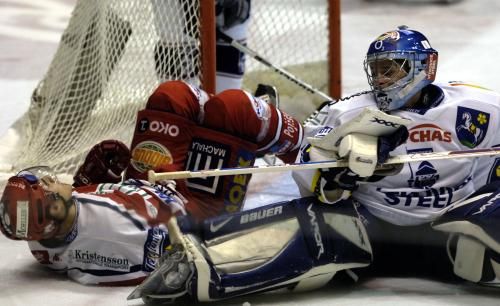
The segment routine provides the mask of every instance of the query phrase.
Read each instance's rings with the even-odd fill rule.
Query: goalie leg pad
[[[199,301],[213,301],[251,293],[286,288],[297,290],[308,290],[318,288],[330,280],[337,271],[366,266],[371,262],[371,249],[366,232],[352,204],[347,202],[342,205],[330,206],[322,205],[313,198],[305,198],[287,202],[277,203],[257,209],[221,216],[204,221],[196,231],[192,231],[192,224],[188,218],[179,216],[178,221],[184,232],[177,236],[189,253],[191,266],[195,270],[192,278],[186,282],[189,298]],[[171,295],[167,294],[162,299],[169,299]]]
[[[464,201],[454,204],[437,220],[432,225],[434,229],[450,233],[453,235],[458,236],[455,255],[452,261],[454,265],[454,272],[459,276],[470,281],[491,285],[500,286],[500,233],[499,229],[500,219],[500,182],[497,181],[487,185],[480,189],[474,194]],[[448,247],[451,255],[451,243]]]
[[[332,278],[337,271],[366,266],[371,262],[371,249],[366,232],[351,202],[341,203],[346,205],[330,206],[321,204],[314,198],[304,198],[288,202],[278,203],[260,208],[208,220],[203,223],[202,233],[204,245],[208,255],[207,259],[220,282],[210,291],[210,299],[221,299],[256,292],[272,290],[285,287],[300,290],[310,290],[322,286]]]

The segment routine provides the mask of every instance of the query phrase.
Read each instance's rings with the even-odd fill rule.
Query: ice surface
[[[375,36],[400,24],[407,24],[425,33],[440,53],[438,79],[469,80],[500,91],[499,65],[497,59],[500,49],[500,22],[497,17],[500,12],[500,3],[495,0],[472,1],[464,0],[452,5],[429,3],[433,1],[381,1],[343,0],[342,5],[342,40],[343,90],[347,93],[366,88],[366,80],[362,68],[362,60],[368,44]],[[1,95],[0,124],[0,167],[8,162],[9,153],[17,135],[7,128],[26,110],[32,90],[45,71],[55,50],[58,37],[66,25],[74,0],[0,0],[0,51],[0,91]],[[467,284],[449,284],[414,278],[376,278],[361,281],[356,284],[347,286],[329,286],[313,292],[296,294],[269,293],[219,302],[214,305],[281,305],[285,306],[300,305],[334,305],[338,306],[379,305],[500,305],[500,290]],[[12,241],[0,235],[0,306],[13,306],[37,305],[59,306],[127,305],[126,296],[132,291],[131,287],[106,288],[80,285],[44,269],[31,255],[25,242]],[[287,173],[277,174],[254,175],[246,208],[297,196],[298,192]]]

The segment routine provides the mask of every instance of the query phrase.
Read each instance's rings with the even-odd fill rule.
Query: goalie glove
[[[329,127],[322,128],[314,137],[309,137],[308,140],[311,145],[324,151],[332,151],[337,153],[338,157],[347,159],[349,162],[349,168],[361,177],[368,177],[373,175],[377,166],[384,163],[395,148],[406,141],[408,136],[408,132],[406,127],[411,121],[407,119],[387,114],[378,110],[365,108],[356,118],[341,125],[333,129]],[[401,165],[395,168],[386,169],[375,174],[382,175],[392,175],[398,173],[401,169]]]
[[[405,142],[408,137],[408,129],[404,126],[400,126],[394,133],[389,135],[375,136],[355,133],[347,135],[341,140],[338,154],[340,157],[348,159],[350,169],[355,173],[362,177],[369,177],[375,174],[384,176],[398,174],[402,167],[402,164],[389,167],[376,172],[376,167],[383,164],[389,157],[391,152],[398,146]]]
[[[339,201],[349,198],[353,191],[357,189],[360,181],[365,180],[348,168],[337,167],[335,168],[329,168],[319,169],[318,172],[319,177],[315,182],[313,186],[313,191],[320,201],[327,204],[333,204]],[[310,161],[320,161],[335,160],[339,158],[336,151],[325,150],[313,146],[306,150]]]
[[[127,166],[131,157],[130,152],[127,146],[118,140],[105,140],[94,146],[88,153],[83,164],[79,168],[75,174],[73,186],[78,187],[95,184],[104,183],[116,183],[121,181],[121,174]]]

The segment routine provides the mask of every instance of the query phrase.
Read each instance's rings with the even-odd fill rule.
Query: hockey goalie
[[[233,90],[212,96],[186,83],[178,81],[163,83],[151,96],[145,109],[138,114],[134,137],[130,148],[116,141],[108,141],[94,147],[75,177],[75,188],[61,184],[48,168],[38,167],[24,170],[9,180],[0,205],[0,228],[8,238],[28,240],[34,256],[43,264],[84,284],[136,284],[145,279],[130,295],[129,299],[142,298],[146,303],[167,302],[183,299],[194,301],[212,301],[274,289],[309,290],[325,285],[340,271],[352,271],[361,275],[404,273],[450,279],[456,276],[477,283],[498,286],[500,251],[498,232],[499,159],[487,158],[419,162],[380,168],[389,155],[494,147],[500,144],[498,131],[500,96],[488,90],[462,83],[434,83],[438,54],[420,32],[401,27],[376,38],[370,45],[364,65],[373,92],[326,106],[304,130],[296,120],[266,102],[243,91]],[[252,165],[256,155],[273,152],[287,163],[297,159],[304,163],[344,158],[350,167],[299,171],[292,174],[304,197],[289,202],[275,203],[247,211],[240,211],[250,175],[180,181],[147,182],[143,180],[148,169],[161,171],[188,170]],[[122,170],[128,180],[119,181]]]
[[[378,36],[370,45],[365,61],[365,67],[372,92],[325,106],[311,122],[320,123],[305,125],[305,137],[298,160],[305,163],[342,158],[348,161],[349,167],[298,171],[293,174],[304,198],[213,218],[195,224],[187,217],[177,217],[168,224],[173,247],[164,254],[157,268],[128,298],[141,298],[147,302],[161,301],[166,302],[182,298],[198,301],[212,301],[250,293],[283,288],[297,290],[317,288],[329,282],[339,271],[350,269],[360,275],[405,275],[431,277],[442,280],[461,279],[485,285],[496,286],[500,284],[500,249],[498,227],[500,198],[499,159],[490,157],[406,163],[393,167],[378,167],[392,154],[409,154],[413,152],[436,152],[497,147],[500,143],[498,128],[500,109],[500,95],[480,87],[458,82],[434,83],[438,54],[421,33],[403,26]]]

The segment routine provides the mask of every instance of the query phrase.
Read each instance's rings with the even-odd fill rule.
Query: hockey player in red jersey
[[[131,161],[127,171],[127,177],[145,178],[147,170],[160,168],[166,171],[195,170],[248,166],[252,166],[257,154],[273,153],[286,162],[294,162],[302,139],[302,128],[299,122],[259,97],[254,96],[242,90],[226,90],[212,97],[200,89],[182,81],[169,81],[160,85],[149,98],[145,109],[138,113],[137,122],[131,146]],[[188,179],[185,184],[189,188],[180,190],[188,199],[187,210],[198,219],[241,210],[249,180],[250,174],[217,178],[212,177]]]
[[[23,170],[8,180],[0,204],[0,229],[7,238],[28,241],[32,253],[40,263],[55,271],[65,273],[71,278],[83,284],[123,285],[140,283],[157,265],[159,259],[170,244],[170,240],[166,224],[173,215],[186,215],[197,221],[224,213],[241,210],[250,176],[234,176],[214,180],[164,181],[154,184],[141,180],[148,169],[175,170],[224,167],[251,166],[257,154],[273,153],[287,161],[295,160],[302,137],[302,127],[296,120],[261,99],[241,90],[230,90],[211,96],[200,89],[181,81],[170,81],[160,85],[149,98],[145,109],[139,112],[131,149],[117,140],[104,141],[94,146],[75,175],[73,186],[61,183],[48,167],[35,167]],[[126,169],[127,180],[122,182],[122,172]]]

